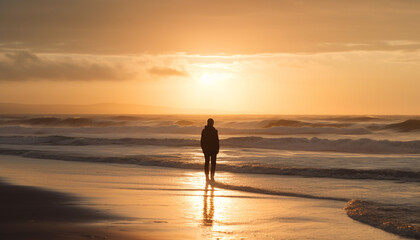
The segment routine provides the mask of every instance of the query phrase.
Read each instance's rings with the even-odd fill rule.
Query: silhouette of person
[[[209,165],[211,159],[211,181],[214,181],[214,177],[216,168],[216,159],[217,155],[219,152],[219,142],[218,131],[213,127],[214,123],[214,121],[211,117],[207,120],[207,124],[205,127],[202,131],[201,136],[201,147],[204,154],[205,160],[205,169],[206,181],[209,181]]]

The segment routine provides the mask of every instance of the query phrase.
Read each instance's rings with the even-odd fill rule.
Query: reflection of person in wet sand
[[[209,184],[206,183],[206,185],[203,197],[203,225],[206,226],[211,226],[213,225],[214,209],[214,188],[212,185],[210,191],[210,197],[208,194],[209,189]]]
[[[207,124],[205,127],[202,131],[201,138],[201,147],[203,151],[205,158],[205,169],[206,181],[209,181],[209,165],[211,159],[211,181],[214,181],[214,177],[216,169],[216,158],[219,151],[219,142],[218,131],[213,127],[214,123],[214,121],[211,117],[207,120]]]

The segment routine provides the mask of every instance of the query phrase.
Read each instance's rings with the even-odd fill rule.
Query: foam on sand
[[[418,239],[420,239],[420,208],[415,206],[402,206],[381,204],[369,201],[355,200],[351,200],[346,205],[344,209],[351,218],[370,225],[398,235]]]
[[[257,193],[269,195],[285,196],[290,197],[297,197],[301,198],[318,199],[324,200],[341,201],[347,201],[350,199],[336,197],[320,196],[312,195],[308,194],[298,193],[289,192],[273,190],[258,188],[247,186],[233,185],[215,181],[216,182],[210,182],[211,185],[218,188],[229,190],[233,190],[251,193]]]

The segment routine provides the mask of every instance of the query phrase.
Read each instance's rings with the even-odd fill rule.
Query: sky
[[[226,113],[282,114],[404,114],[409,115],[420,114],[420,2],[416,0],[355,0],[351,1],[303,0],[217,1],[197,0],[39,0],[35,1],[15,0],[0,0],[0,102],[34,104],[80,104],[111,103],[137,104],[189,109],[217,109]],[[189,113],[187,109],[179,113]]]

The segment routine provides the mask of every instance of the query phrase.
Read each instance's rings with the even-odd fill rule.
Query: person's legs
[[[205,158],[205,166],[204,168],[205,172],[206,180],[209,180],[209,169],[210,155],[208,154],[204,154]]]
[[[214,181],[214,177],[216,169],[216,162],[217,154],[212,154],[211,157],[211,180]]]

